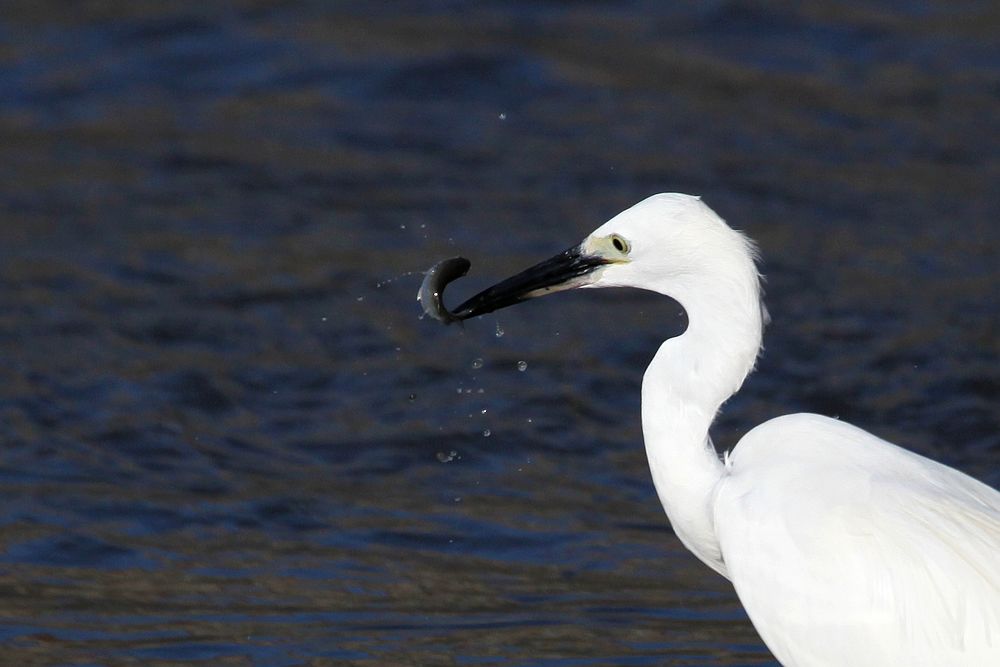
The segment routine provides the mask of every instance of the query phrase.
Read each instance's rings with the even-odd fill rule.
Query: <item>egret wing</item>
[[[739,444],[731,460],[731,470],[718,489],[715,508],[716,529],[727,571],[752,621],[772,651],[785,665],[973,665],[1000,664],[1000,493],[959,472],[895,446],[847,424],[810,415],[760,426]]]

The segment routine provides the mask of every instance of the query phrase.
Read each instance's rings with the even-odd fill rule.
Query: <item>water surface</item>
[[[617,211],[656,191],[694,192],[761,243],[772,316],[758,372],[725,408],[713,435],[722,450],[763,419],[801,409],[839,416],[996,485],[1000,483],[998,335],[1000,71],[1000,14],[993,3],[706,4],[520,3],[295,4],[249,0],[217,13],[201,3],[71,5],[40,1],[9,10],[0,29],[0,563],[0,646],[10,664],[213,665],[774,665],[727,584],[682,549],[659,508],[644,459],[638,413],[640,374],[661,340],[684,329],[678,305],[642,292],[565,294],[449,328],[419,317],[415,296],[423,268],[459,252],[473,260],[472,273],[448,293],[453,300],[576,242]]]

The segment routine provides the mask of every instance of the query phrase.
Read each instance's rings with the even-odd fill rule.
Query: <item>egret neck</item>
[[[714,489],[726,471],[709,437],[709,428],[721,404],[737,391],[753,367],[760,348],[765,315],[760,299],[759,277],[750,247],[740,242],[726,262],[720,262],[698,278],[697,286],[675,278],[669,284],[654,290],[675,298],[687,311],[689,326],[681,336],[664,341],[645,373],[642,386],[642,425],[647,456],[656,491],[678,538],[696,556],[719,573],[728,577],[714,528],[713,511]]]

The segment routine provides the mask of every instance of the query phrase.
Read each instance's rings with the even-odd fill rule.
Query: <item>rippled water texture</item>
[[[572,244],[617,211],[656,191],[695,192],[762,244],[772,323],[758,373],[725,408],[714,433],[721,449],[766,417],[803,409],[835,414],[997,485],[1000,166],[1000,11],[995,3],[404,3],[245,2],[216,13],[208,3],[25,2],[6,5],[0,29],[0,645],[5,664],[218,665],[773,665],[727,584],[682,550],[658,506],[645,464],[638,415],[640,374],[661,339],[685,327],[678,305],[644,293],[563,294],[451,328],[417,316],[420,272],[440,258],[463,253],[474,267],[448,294],[453,300]]]

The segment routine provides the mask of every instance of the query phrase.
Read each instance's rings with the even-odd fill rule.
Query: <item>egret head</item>
[[[674,297],[683,303],[692,291],[705,291],[722,282],[725,289],[758,290],[754,245],[742,234],[732,229],[697,197],[681,194],[659,194],[645,199],[606,222],[576,246],[495,285],[472,297],[454,310],[456,319],[468,319],[538,296],[579,287],[631,287],[652,290]]]

